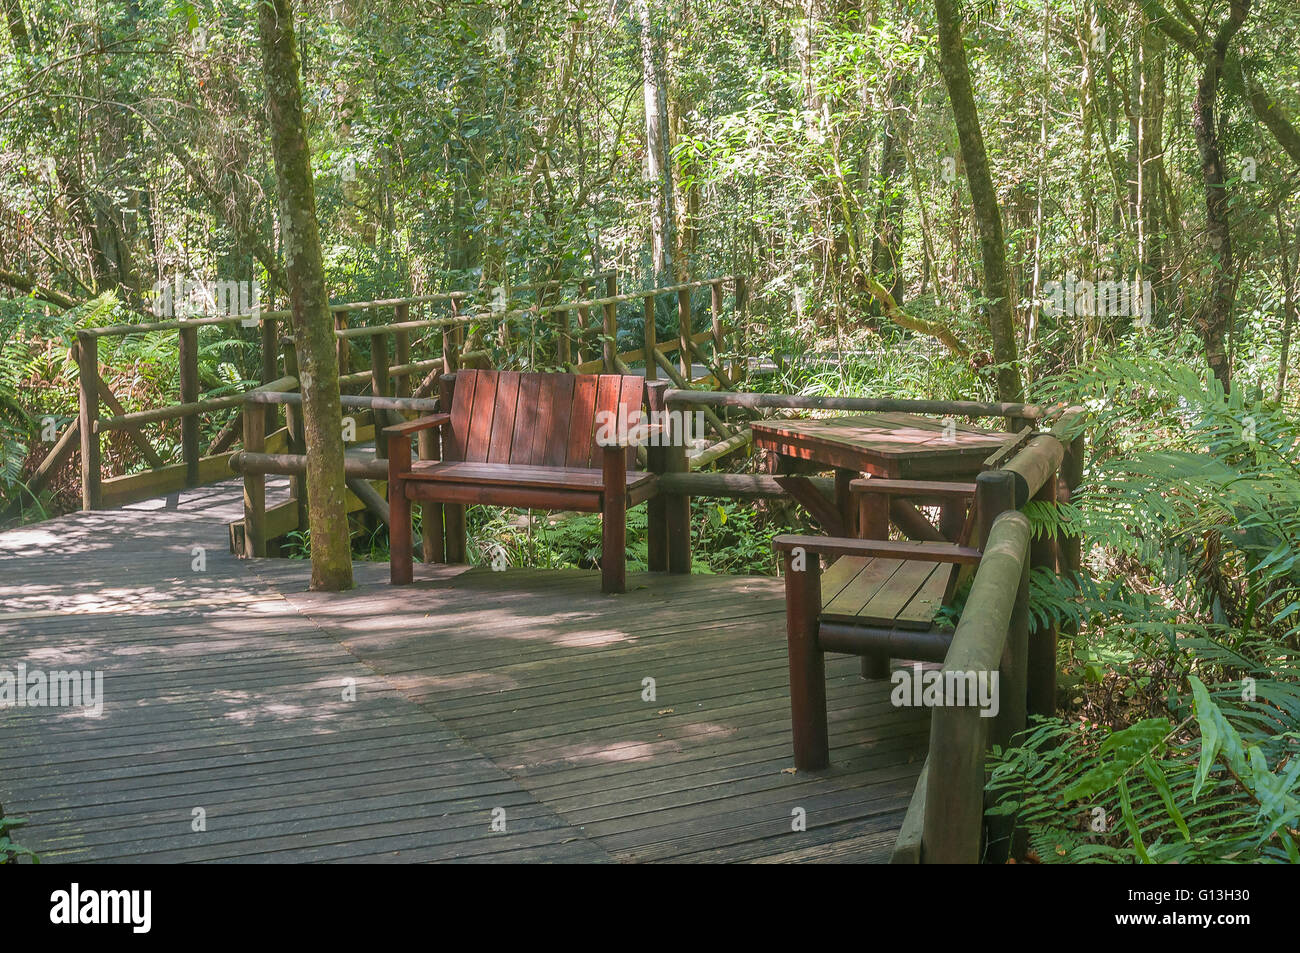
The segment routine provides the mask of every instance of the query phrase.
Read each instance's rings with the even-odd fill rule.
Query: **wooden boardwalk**
[[[833,768],[814,774],[792,772],[782,594],[779,580],[752,577],[632,575],[626,595],[601,596],[598,573],[418,567],[415,587],[388,587],[386,565],[357,564],[358,589],[342,594],[306,593],[307,564],[290,560],[236,560],[227,552],[225,522],[239,515],[239,485],[223,484],[120,510],[76,514],[0,535],[0,668],[102,670],[105,706],[99,718],[72,708],[0,708],[0,801],[11,815],[31,818],[20,839],[50,861],[714,861],[887,860],[923,759],[928,721],[924,714],[891,708],[887,683],[863,683],[854,658],[832,657],[828,666]],[[205,547],[204,571],[194,570],[195,547]]]

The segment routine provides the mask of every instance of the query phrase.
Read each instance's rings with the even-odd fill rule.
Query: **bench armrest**
[[[382,432],[385,437],[407,437],[411,435],[430,428],[445,426],[450,423],[451,417],[449,413],[439,413],[399,424],[385,427]]]
[[[623,448],[644,446],[650,443],[652,436],[657,435],[661,441],[668,433],[668,429],[661,424],[641,423],[627,427],[627,431],[611,434],[604,434],[598,426],[596,433],[596,445],[603,448]]]
[[[977,564],[983,554],[979,549],[946,543],[882,540],[796,535],[781,535],[772,540],[773,548],[780,552],[788,552],[797,548],[829,556],[855,556],[941,563]]]

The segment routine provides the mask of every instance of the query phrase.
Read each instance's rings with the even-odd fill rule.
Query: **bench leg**
[[[625,477],[627,451],[620,447],[605,447],[601,452],[603,486],[602,503],[602,593],[621,593],[626,591],[626,513],[627,501]]]
[[[803,554],[808,564],[802,569],[792,569],[793,553],[786,552],[784,560],[788,646],[794,758],[796,769],[817,770],[829,766],[829,754],[824,655],[818,644],[818,619],[820,612],[820,563],[817,554]]]
[[[626,528],[624,498],[614,493],[607,497],[602,517],[602,545],[601,568],[603,593],[622,593],[626,591]]]
[[[666,502],[662,497],[656,496],[647,501],[647,557],[648,569],[652,572],[665,572],[669,569],[668,548],[668,534]]]
[[[427,563],[441,563],[446,562],[444,546],[444,504],[425,501],[420,503],[422,522],[423,561]]]
[[[877,652],[862,656],[860,666],[861,677],[869,680],[888,679],[891,674],[891,661],[887,653]]]
[[[444,512],[446,541],[445,548],[445,557],[447,563],[462,564],[466,562],[467,537],[466,532],[466,512],[464,504],[444,504]]]
[[[390,582],[395,585],[412,583],[413,579],[411,504],[406,494],[404,482],[389,480],[389,492],[390,526],[389,530],[390,548]]]

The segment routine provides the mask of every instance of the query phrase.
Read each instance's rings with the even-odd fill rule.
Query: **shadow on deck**
[[[247,861],[389,860],[704,861],[887,860],[925,755],[928,718],[889,706],[888,683],[862,682],[852,657],[827,658],[833,768],[814,774],[792,772],[782,589],[778,579],[726,576],[632,576],[626,595],[602,596],[597,572],[419,567],[414,587],[388,587],[386,565],[357,564],[358,588],[345,594],[307,593],[308,565],[290,560],[236,561],[221,549],[223,508],[205,508],[79,514],[0,536],[0,668],[92,669],[104,672],[104,710],[98,718],[72,708],[0,708],[0,798],[10,814],[31,818],[21,840],[50,860]],[[209,547],[204,572],[191,571],[192,548],[201,537]],[[807,830],[793,830],[802,808]]]

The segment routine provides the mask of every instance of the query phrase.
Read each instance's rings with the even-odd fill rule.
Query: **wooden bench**
[[[464,505],[476,504],[543,509],[563,509],[602,513],[602,591],[623,592],[626,586],[626,509],[656,495],[655,475],[636,470],[635,448],[626,434],[602,423],[624,420],[634,426],[641,418],[645,387],[640,376],[530,373],[484,370],[461,370],[451,380],[450,411],[388,427],[391,580],[395,585],[412,581],[411,503],[418,500],[424,508],[424,518],[448,529],[445,553],[450,561],[464,560]],[[441,439],[421,459],[412,463],[411,437],[421,431],[433,429]]]
[[[783,554],[795,765],[806,770],[824,768],[829,764],[824,659],[825,651],[863,656],[863,676],[888,678],[891,657],[943,662],[953,636],[934,627],[933,620],[938,608],[950,601],[956,588],[980,560],[981,550],[966,545],[977,518],[972,506],[949,542],[930,526],[931,536],[918,540],[863,539],[793,535],[775,537],[772,545]],[[975,485],[874,479],[853,481],[851,488],[858,501],[862,531],[887,535],[889,514],[908,514],[905,519],[925,521],[913,508],[897,509],[904,501],[940,505],[947,514],[974,496]],[[830,564],[822,571],[821,558],[825,556]]]

